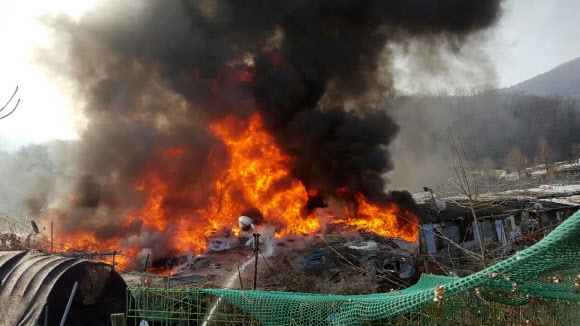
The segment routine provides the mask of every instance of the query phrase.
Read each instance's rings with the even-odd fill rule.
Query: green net
[[[566,318],[565,324],[580,324],[578,312],[580,305],[580,213],[576,213],[534,246],[517,253],[511,257],[486,269],[466,277],[460,278],[432,275],[423,275],[418,283],[406,289],[387,293],[364,295],[334,295],[243,290],[211,289],[195,289],[196,293],[205,295],[208,305],[212,297],[216,306],[225,303],[262,325],[347,325],[387,324],[391,320],[427,309],[441,309],[434,314],[430,314],[430,319],[440,313],[446,315],[437,317],[450,322],[458,314],[469,312],[464,309],[466,301],[476,300],[474,313],[478,313],[478,318],[485,318],[482,309],[478,309],[477,305],[493,302],[504,311],[508,311],[503,305],[514,307],[525,305],[541,300],[548,301],[542,307],[549,312],[551,304],[559,308]],[[129,289],[134,305],[144,289],[133,288]],[[209,306],[203,312],[206,319],[213,313]],[[143,317],[147,307],[138,309]],[[534,314],[539,310],[534,308],[527,312]],[[422,314],[415,314],[419,319]],[[460,308],[464,311],[456,311]]]

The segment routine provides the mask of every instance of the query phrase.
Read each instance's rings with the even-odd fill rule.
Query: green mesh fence
[[[130,288],[129,292],[127,317],[152,321],[172,320],[194,324],[241,325],[246,324],[277,325],[366,325],[447,324],[451,323],[474,324],[523,324],[532,323],[544,325],[580,325],[580,215],[576,213],[534,246],[522,251],[503,261],[470,276],[459,278],[431,275],[423,275],[418,283],[406,289],[387,293],[364,295],[335,295],[219,289],[188,289],[174,290]],[[178,317],[187,310],[188,317]],[[151,298],[152,293],[156,293],[156,299]]]
[[[128,324],[140,325],[141,320],[145,320],[150,326],[159,325],[199,325],[203,324],[210,325],[254,325],[258,324],[249,315],[218,298],[205,294],[199,289],[135,288],[128,288],[127,308]]]

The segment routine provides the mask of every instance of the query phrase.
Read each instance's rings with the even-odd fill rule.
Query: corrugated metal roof
[[[31,251],[0,251],[0,317],[0,326],[29,325],[36,325],[52,290],[59,279],[72,267],[82,265],[96,265],[101,266],[106,264],[91,261],[57,256],[30,250]],[[56,289],[70,294],[71,289]],[[85,275],[78,275],[79,281]],[[78,276],[73,274],[73,278]]]

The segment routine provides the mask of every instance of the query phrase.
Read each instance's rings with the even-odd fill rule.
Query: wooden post
[[[254,233],[254,256],[255,260],[254,265],[253,286],[253,290],[257,290],[257,278],[258,260],[258,256],[259,250],[258,246],[259,238],[260,235],[255,230]]]
[[[167,306],[166,305],[165,310],[167,313],[165,324],[165,326],[168,326],[169,324],[169,312],[170,308],[169,307],[170,303],[169,301],[169,297],[166,297],[164,301],[164,305],[166,302]],[[168,264],[167,266],[168,270],[167,281],[167,289],[171,288],[170,287],[171,270]]]
[[[114,313],[116,314],[111,314],[111,326],[126,326],[126,322],[125,315],[124,313]]]
[[[50,226],[51,242],[51,255],[54,251],[53,244],[54,243],[53,232],[53,222],[52,220]]]

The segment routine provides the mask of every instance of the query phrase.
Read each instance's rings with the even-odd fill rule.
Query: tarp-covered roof
[[[500,201],[475,201],[473,204],[479,219],[488,219],[503,218],[525,210],[532,210],[540,212],[546,212],[554,210],[573,209],[577,209],[579,205],[545,201],[533,200],[504,200]],[[466,200],[445,201],[445,209],[440,211],[434,208],[432,204],[428,203],[421,203],[417,205],[416,215],[422,223],[445,221],[453,221],[460,217],[471,220],[472,216],[469,204]],[[541,203],[541,209],[534,208],[534,203]]]
[[[77,303],[77,310],[82,310],[84,315],[89,308],[93,313],[96,309],[91,307],[99,304],[98,297],[102,296],[111,286],[111,279],[122,297],[126,286],[119,275],[113,271],[106,264],[92,261],[57,256],[30,250],[31,251],[0,251],[0,317],[0,326],[28,325],[36,325],[44,311],[44,307],[48,303],[49,324],[53,324],[62,317],[62,311],[71,292],[74,282],[80,283],[75,299]],[[74,304],[70,314],[73,319],[67,319],[67,325],[81,325],[74,321],[74,315],[80,313],[74,311]],[[122,307],[125,302],[116,302],[115,306]],[[98,307],[97,311],[103,311],[102,307]],[[92,325],[98,325],[97,321]],[[84,321],[82,325],[88,325]]]

